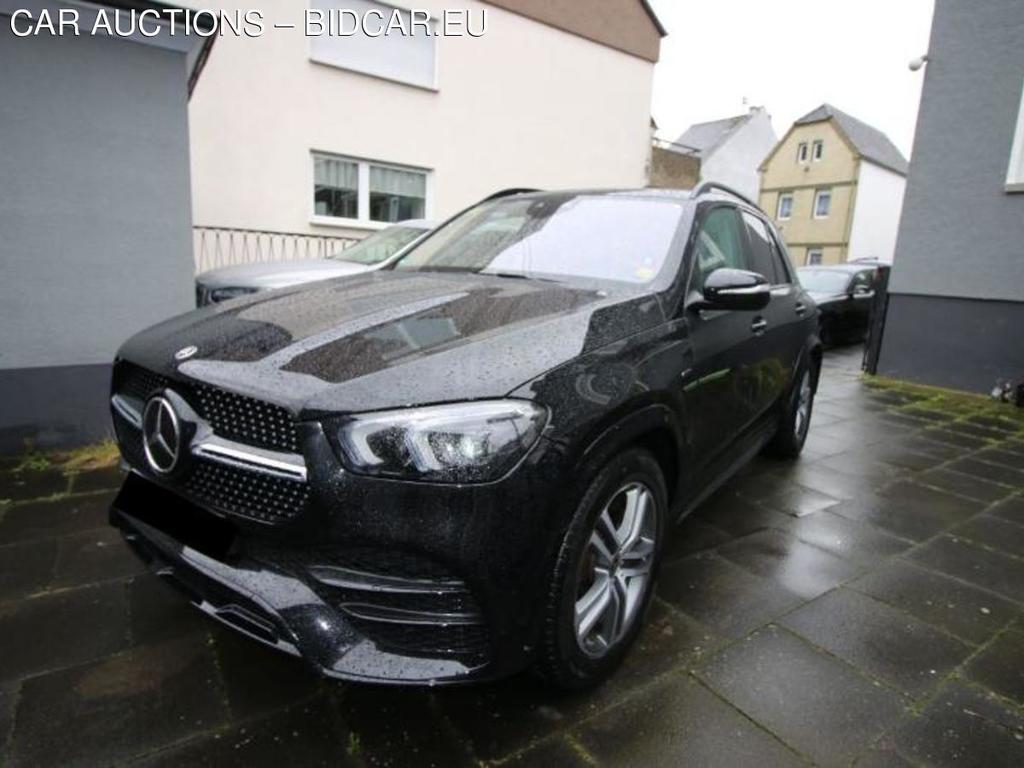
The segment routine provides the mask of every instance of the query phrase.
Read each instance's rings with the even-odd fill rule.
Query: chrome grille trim
[[[134,400],[118,394],[114,394],[111,399],[112,406],[131,426],[141,430],[142,426],[142,422],[141,409],[136,406]]]
[[[241,444],[214,436],[192,446],[192,454],[215,462],[304,482],[307,480],[307,468],[302,455],[271,451]]]

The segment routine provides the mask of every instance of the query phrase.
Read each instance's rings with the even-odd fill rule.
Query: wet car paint
[[[581,289],[556,284],[465,274],[453,275],[377,272],[303,289],[297,288],[245,298],[182,315],[138,334],[125,344],[119,355],[165,375],[179,374],[279,403],[295,413],[364,411],[453,400],[503,396],[520,384],[589,350],[665,320],[657,298],[648,294]],[[176,351],[186,345],[198,347],[194,357],[181,364],[173,360]]]
[[[798,286],[772,300],[787,313],[774,334],[751,336],[751,312],[695,314],[683,302],[688,266],[681,244],[667,280],[652,288],[588,286],[481,275],[384,271],[238,299],[171,319],[133,337],[120,350],[118,358],[181,382],[201,382],[286,407],[299,423],[300,447],[309,473],[310,504],[296,519],[272,529],[246,521],[230,520],[237,559],[221,574],[247,594],[255,594],[252,579],[294,596],[299,614],[320,616],[333,628],[327,634],[287,622],[279,605],[264,605],[302,656],[327,674],[358,679],[452,682],[501,676],[529,664],[539,631],[539,615],[554,556],[580,490],[573,482],[594,462],[639,439],[656,439],[671,465],[674,514],[680,515],[770,437],[775,405],[789,388],[796,366],[813,351],[815,318],[795,315],[788,309],[802,294]],[[453,669],[444,664],[422,678],[422,655],[408,657],[408,668],[367,640],[339,615],[327,615],[309,593],[309,568],[289,569],[272,559],[263,578],[247,561],[246,550],[269,542],[310,565],[325,546],[358,541],[420,553],[460,574],[478,598],[491,638],[491,658],[481,667]],[[480,484],[426,483],[363,476],[343,468],[328,434],[334,417],[345,413],[506,396],[528,398],[546,407],[551,415],[544,434],[519,465],[498,481]],[[163,543],[164,558],[188,572],[198,567],[185,546]],[[124,530],[134,530],[131,503],[114,503],[113,522]],[[696,204],[680,224],[682,245],[701,207]],[[175,487],[136,466],[138,482]],[[175,352],[194,345],[196,354],[181,363]],[[335,654],[312,650],[326,644]]]
[[[890,265],[882,264],[871,266],[863,263],[852,262],[845,264],[830,266],[818,266],[805,268],[814,271],[834,272],[850,276],[843,291],[829,292],[809,290],[807,292],[817,305],[824,335],[830,343],[861,338],[867,334],[870,325],[874,293],[857,294],[850,291],[856,275],[873,271],[877,272],[890,269]],[[876,285],[878,280],[877,275],[874,279]]]

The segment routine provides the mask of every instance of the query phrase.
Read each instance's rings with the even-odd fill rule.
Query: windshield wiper
[[[562,281],[547,277],[543,277],[522,273],[502,272],[478,271],[477,274],[502,278],[528,280],[532,280],[557,283]]]

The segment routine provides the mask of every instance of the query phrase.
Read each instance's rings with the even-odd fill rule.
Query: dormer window
[[[814,162],[821,161],[823,154],[823,140],[814,140],[812,147],[812,158]]]
[[[808,159],[808,144],[805,142],[800,142],[798,146],[797,159],[799,163],[806,163]]]

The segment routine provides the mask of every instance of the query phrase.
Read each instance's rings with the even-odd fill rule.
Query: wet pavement
[[[793,464],[758,459],[685,521],[671,538],[647,628],[614,680],[589,695],[556,695],[525,675],[495,684],[462,689],[426,690],[349,685],[317,679],[300,664],[212,624],[144,571],[106,523],[106,507],[120,478],[115,470],[68,475],[49,470],[14,473],[10,460],[0,463],[0,578],[0,766],[149,765],[456,766],[486,764],[560,766],[758,765],[1024,765],[1024,420],[1019,412],[933,390],[865,385],[859,378],[859,348],[829,352],[804,456]]]

